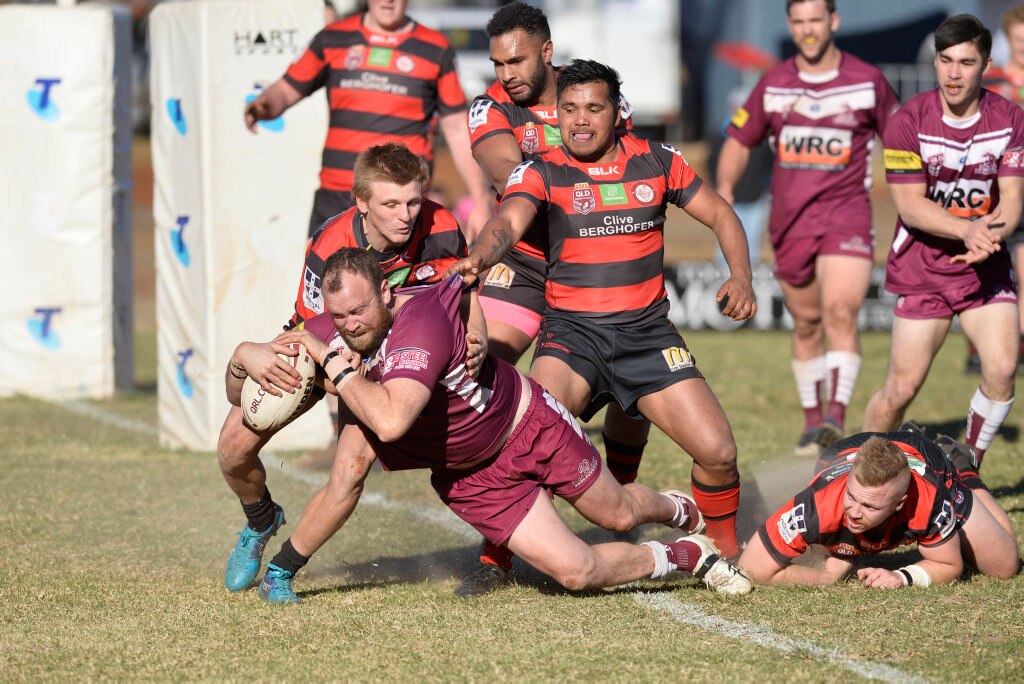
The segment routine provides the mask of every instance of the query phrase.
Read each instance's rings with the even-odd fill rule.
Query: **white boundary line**
[[[812,659],[836,664],[862,677],[889,682],[906,682],[919,683],[928,681],[887,665],[845,657],[837,646],[832,649],[778,634],[764,627],[747,625],[706,613],[696,605],[684,603],[670,595],[635,592],[632,597],[640,606],[666,614],[675,621],[730,638],[746,641],[760,647],[793,654],[804,655]],[[445,508],[437,510],[396,502],[379,493],[364,493],[359,503],[421,518],[467,539],[476,540],[480,537],[473,529]],[[68,411],[132,432],[153,436],[158,434],[157,429],[148,423],[116,415],[87,403],[75,401],[56,404]],[[327,476],[302,471],[292,468],[271,452],[264,452],[262,456],[277,459],[280,465],[273,472],[280,472],[291,479],[319,488],[327,483]]]

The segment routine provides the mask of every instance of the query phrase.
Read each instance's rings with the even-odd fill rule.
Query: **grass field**
[[[760,588],[747,598],[720,597],[687,577],[580,595],[568,594],[543,576],[517,564],[514,583],[493,595],[467,602],[453,597],[454,583],[475,560],[476,535],[439,504],[422,472],[371,475],[364,499],[349,524],[313,559],[295,583],[306,603],[287,607],[266,606],[253,591],[231,594],[222,587],[223,565],[243,519],[239,507],[220,477],[213,454],[161,451],[155,439],[156,396],[142,391],[107,402],[54,404],[24,399],[0,400],[0,493],[0,623],[3,629],[0,674],[2,680],[399,680],[403,681],[566,680],[625,681],[686,678],[701,681],[941,680],[964,681],[1021,681],[1024,675],[1024,577],[1002,582],[976,576],[950,587],[892,592],[869,591],[854,583],[827,589]],[[740,451],[746,518],[754,489],[775,505],[806,481],[811,463],[785,457],[801,425],[788,360],[786,333],[686,333],[686,337],[732,421]],[[932,429],[958,430],[977,379],[962,376],[963,340],[955,336],[942,352],[911,416]],[[1024,458],[1018,409],[985,460],[984,477],[1019,529],[1024,529]],[[290,515],[289,532],[324,475],[296,468],[299,453],[268,456],[269,486]],[[656,487],[688,486],[690,460],[654,434],[640,479]],[[888,336],[865,336],[865,364],[850,416],[855,424],[884,373]],[[155,386],[154,337],[146,334],[138,340],[138,386]],[[606,538],[565,508],[569,522],[590,540]],[[666,538],[665,528],[647,527],[649,538]],[[271,541],[268,559],[286,536]],[[888,561],[902,565],[910,551]]]

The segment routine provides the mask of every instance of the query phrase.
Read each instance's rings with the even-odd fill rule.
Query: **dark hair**
[[[391,142],[370,147],[358,155],[354,167],[354,182],[352,190],[352,197],[368,201],[372,194],[372,184],[378,182],[389,182],[399,186],[403,186],[413,182],[426,183],[430,176],[429,165],[423,158],[415,154],[402,144]]]
[[[786,7],[786,11],[788,16],[791,7],[795,4],[806,2],[810,2],[814,0],[787,0]],[[836,12],[835,0],[825,0],[826,8],[830,14]]]
[[[608,66],[592,60],[575,59],[558,71],[557,79],[557,95],[559,100],[564,91],[569,87],[587,83],[602,82],[607,85],[609,98],[614,108],[619,106],[620,98],[621,78],[616,70]]]
[[[528,34],[539,37],[544,41],[549,41],[551,36],[549,25],[546,16],[540,9],[522,2],[516,1],[503,6],[494,13],[488,22],[485,29],[488,36],[492,38],[497,37],[518,29]]]
[[[383,270],[377,258],[368,250],[351,247],[338,249],[327,260],[324,267],[322,285],[324,292],[333,294],[342,289],[342,274],[346,273],[358,275],[367,279],[375,289],[384,279]]]
[[[992,40],[991,33],[978,18],[969,14],[958,14],[943,21],[934,33],[934,45],[936,54],[956,45],[966,42],[974,42],[981,56],[983,61],[988,61],[991,52]]]

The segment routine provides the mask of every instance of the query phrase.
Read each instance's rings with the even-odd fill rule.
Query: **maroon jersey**
[[[522,390],[522,378],[513,366],[491,356],[487,357],[476,380],[470,377],[466,368],[466,330],[460,314],[460,304],[463,288],[461,276],[453,276],[440,283],[408,291],[414,294],[396,313],[390,331],[376,354],[365,362],[368,367],[367,378],[384,384],[396,378],[411,378],[431,390],[430,400],[405,434],[393,442],[381,442],[368,429],[364,431],[382,464],[388,470],[427,468],[442,470],[446,467],[479,460],[497,452],[512,423]],[[305,322],[305,328],[335,348],[340,347],[341,339],[328,312]]]
[[[326,222],[310,239],[307,245],[304,265],[295,304],[295,310],[288,327],[292,327],[323,312],[322,276],[327,259],[336,251],[344,247],[355,247],[371,251],[378,259],[392,288],[437,282],[450,265],[467,254],[467,245],[455,218],[446,208],[424,197],[419,215],[409,238],[404,245],[390,252],[379,252],[371,247],[365,234],[363,217],[355,206]]]
[[[549,229],[548,278],[545,289],[547,308],[618,324],[645,322],[667,314],[669,306],[664,285],[664,248],[663,229],[668,201],[683,208],[699,190],[702,181],[673,146],[624,135],[617,141],[618,155],[614,162],[602,165],[579,162],[561,146],[534,160],[521,163],[510,176],[503,202],[514,197],[526,198],[547,215]]]
[[[767,71],[752,91],[746,103],[735,114],[726,130],[728,134],[747,147],[754,148],[768,136],[775,151],[770,228],[772,242],[775,246],[788,238],[815,237],[834,227],[864,231],[871,236],[871,213],[868,197],[871,181],[870,155],[875,134],[884,130],[892,113],[898,106],[898,98],[880,70],[843,51],[838,70],[818,80],[798,72],[795,56]]]
[[[321,187],[328,190],[350,191],[353,185],[353,169],[357,155],[369,147],[387,142],[402,142],[414,153],[432,159],[432,151],[428,135],[433,116],[459,112],[466,108],[465,98],[455,70],[455,54],[448,40],[440,33],[414,22],[411,30],[398,34],[378,34],[363,26],[363,14],[357,14],[330,24],[315,36],[306,52],[286,70],[285,79],[304,97],[325,86],[330,110],[330,125],[323,153]]]
[[[472,148],[482,141],[497,135],[511,135],[515,137],[525,159],[530,159],[562,144],[557,118],[557,107],[546,107],[539,105],[524,107],[515,104],[500,83],[496,81],[488,89],[485,94],[477,97],[469,109],[468,120]],[[516,246],[517,250],[539,259],[545,259],[546,231],[542,222],[536,222]],[[627,99],[620,94],[620,109],[621,123],[617,133],[624,134],[633,129],[631,116],[632,108]]]
[[[816,476],[809,486],[776,511],[757,531],[767,550],[781,566],[804,553],[811,544],[824,545],[834,555],[849,558],[872,554],[916,542],[922,546],[938,546],[956,534],[969,514],[973,499],[970,491],[943,452],[930,440],[909,432],[860,433],[841,440],[831,447],[837,455],[835,462]],[[847,482],[858,448],[871,437],[878,435],[892,441],[906,454],[911,470],[911,479],[904,506],[879,527],[855,535],[844,524],[843,501]]]
[[[884,136],[887,183],[925,184],[927,196],[956,216],[973,219],[989,214],[999,203],[998,177],[1024,175],[1024,114],[1019,107],[992,92],[982,90],[977,116],[962,121],[944,118],[940,92],[936,89],[914,96],[893,118]],[[1008,251],[1003,249],[976,266],[950,262],[950,257],[967,251],[962,241],[933,235],[908,225],[899,218],[887,264],[886,289],[898,294],[924,294],[980,285],[990,273],[1002,278],[1011,267]]]

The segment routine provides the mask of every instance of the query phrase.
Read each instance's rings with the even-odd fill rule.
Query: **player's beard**
[[[819,64],[832,44],[832,37],[830,36],[826,39],[821,41],[808,51],[804,45],[798,46],[798,50],[803,58],[808,64],[813,65]]]
[[[349,349],[365,358],[373,353],[378,349],[390,330],[393,321],[393,317],[390,310],[380,302],[380,312],[373,324],[363,327],[356,336],[346,331],[341,331],[341,335]]]
[[[516,94],[508,93],[510,99],[518,106],[532,106],[538,102],[540,94],[543,90],[547,76],[547,66],[542,59],[538,59],[538,66],[526,84],[527,88],[525,92],[517,95]]]

